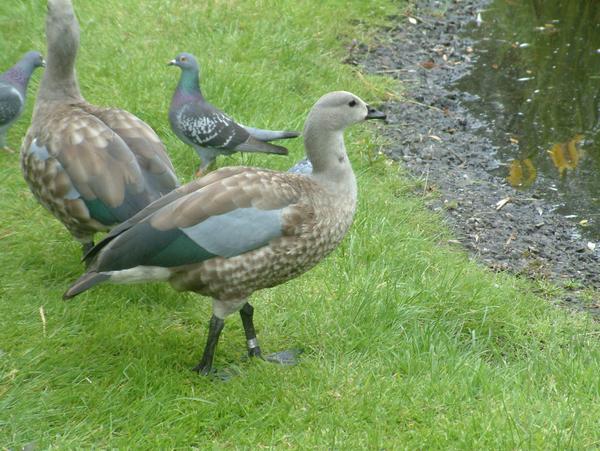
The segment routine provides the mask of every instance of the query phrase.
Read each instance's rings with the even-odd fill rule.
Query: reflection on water
[[[583,139],[582,135],[576,135],[573,139],[566,141],[568,142],[554,144],[548,152],[554,165],[558,170],[561,177],[567,169],[576,169],[583,151],[577,146]]]
[[[576,214],[581,218],[589,219],[596,235],[600,237],[600,76],[600,0],[495,0],[482,15],[483,21],[479,27],[472,25],[470,35],[479,42],[477,46],[478,60],[472,73],[457,83],[459,88],[476,96],[468,105],[472,111],[487,118],[493,125],[498,160],[503,164],[503,174],[511,185],[521,189],[534,188],[547,192],[547,196],[564,214]]]
[[[531,186],[537,177],[537,171],[531,159],[525,158],[526,159],[519,160],[515,159],[510,163],[509,174],[507,177],[507,181],[515,188],[526,188]]]

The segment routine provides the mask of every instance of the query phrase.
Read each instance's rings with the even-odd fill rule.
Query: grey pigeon
[[[30,51],[25,54],[19,62],[2,74],[0,76],[0,148],[7,149],[6,140],[6,135],[9,128],[19,117],[23,111],[25,104],[28,83],[33,72],[36,68],[45,66],[45,62],[41,54],[36,51]]]
[[[48,65],[41,82],[31,125],[21,147],[21,165],[24,177],[37,200],[61,221],[72,235],[81,243],[85,252],[93,246],[93,233],[107,230],[133,216],[149,204],[179,185],[171,162],[161,141],[150,127],[134,115],[121,109],[98,107],[86,102],[80,91],[75,71],[75,63],[79,42],[79,26],[70,0],[48,0],[46,27]]]
[[[213,297],[213,314],[209,324],[208,337],[202,358],[194,369],[202,374],[210,374],[217,344],[226,317],[239,311],[247,341],[248,355],[261,358],[261,351],[253,322],[253,307],[247,301],[254,291],[278,285],[298,276],[314,266],[336,248],[351,226],[356,206],[357,184],[345,147],[343,133],[345,128],[368,119],[384,119],[385,115],[364,103],[360,98],[348,92],[339,91],[324,95],[311,110],[306,121],[304,131],[306,154],[314,169],[310,176],[246,167],[225,167],[193,181],[159,199],[129,220],[113,229],[86,257],[90,262],[88,269],[65,293],[64,298],[68,299],[102,282],[123,283],[167,281],[178,291],[190,291]],[[291,363],[295,355],[287,351],[266,358],[281,363]]]
[[[178,85],[173,95],[169,113],[169,120],[173,131],[183,142],[193,147],[201,159],[197,175],[202,174],[215,160],[218,155],[230,155],[237,151],[248,152],[259,152],[286,155],[288,151],[283,147],[267,143],[267,141],[297,137],[300,133],[291,131],[273,131],[247,127],[237,123],[223,112],[207,102],[201,92],[199,84],[199,67],[195,57],[188,53],[181,53],[168,64],[180,67],[182,72]]]

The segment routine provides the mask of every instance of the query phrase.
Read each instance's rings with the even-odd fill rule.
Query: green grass
[[[189,371],[201,354],[210,312],[210,301],[191,294],[178,294],[167,286],[101,287],[67,304],[60,299],[63,291],[82,271],[79,245],[70,239],[65,229],[36,203],[21,177],[16,155],[0,155],[0,448],[16,448],[33,443],[38,448],[249,448],[270,447],[359,449],[443,449],[588,448],[600,446],[600,371],[598,341],[600,328],[587,317],[556,308],[534,294],[531,284],[507,275],[489,273],[447,242],[451,237],[439,217],[429,213],[401,168],[377,155],[381,142],[374,124],[349,129],[346,140],[359,181],[360,203],[354,226],[340,248],[320,266],[292,282],[254,295],[259,336],[265,352],[291,348],[304,348],[300,365],[288,369],[257,361],[243,361],[244,336],[238,318],[228,320],[217,353],[216,366],[235,374],[227,383],[204,378]],[[336,89],[351,90],[368,101],[378,101],[391,86],[383,79],[359,77],[352,67],[342,65],[344,43],[368,38],[389,13],[398,11],[391,1],[328,0],[321,8],[320,2],[148,0],[134,1],[75,2],[83,31],[78,67],[82,91],[90,102],[127,108],[151,124],[163,139],[182,178],[189,181],[197,163],[194,153],[178,141],[168,128],[165,112],[179,72],[164,65],[180,51],[194,52],[200,60],[206,97],[241,121],[264,127],[301,128],[306,113],[321,94]],[[29,48],[43,48],[43,2],[16,0],[0,3],[0,62],[3,69]],[[289,142],[292,157],[240,156],[219,160],[219,164],[249,164],[284,169],[302,155],[302,143]],[[9,144],[17,148],[31,114],[31,101],[25,115],[9,133]],[[37,89],[38,72],[30,91]],[[39,313],[44,307],[45,328]]]

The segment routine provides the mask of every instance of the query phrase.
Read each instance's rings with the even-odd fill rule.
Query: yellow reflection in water
[[[579,134],[574,136],[571,140],[561,143],[554,144],[549,151],[548,151],[555,166],[558,170],[561,177],[567,169],[575,169],[579,162],[581,155],[581,151],[578,147],[579,142],[583,141],[583,135]]]
[[[514,160],[510,163],[509,174],[506,179],[512,187],[519,188],[527,187],[531,186],[536,179],[537,175],[537,171],[531,160],[528,158],[523,160]]]

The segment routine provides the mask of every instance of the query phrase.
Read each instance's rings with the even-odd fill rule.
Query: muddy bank
[[[352,49],[347,62],[361,65],[366,72],[388,75],[402,81],[406,89],[404,101],[388,103],[385,108],[389,118],[385,133],[391,144],[387,150],[390,157],[401,161],[414,175],[423,179],[430,190],[440,191],[430,205],[433,210],[442,211],[461,243],[481,261],[494,270],[506,270],[529,277],[546,279],[566,288],[567,292],[560,302],[598,314],[600,306],[581,295],[584,288],[600,288],[600,279],[598,250],[579,232],[577,223],[555,212],[536,189],[522,193],[509,186],[506,179],[488,172],[497,168],[494,146],[489,138],[491,126],[475,118],[464,105],[469,96],[451,87],[452,83],[467,73],[475,62],[476,44],[463,36],[465,28],[476,26],[477,15],[487,4],[481,0],[464,0],[441,4],[435,1],[422,1],[406,15],[395,18],[397,25],[386,31],[378,43],[369,48],[359,45]]]

